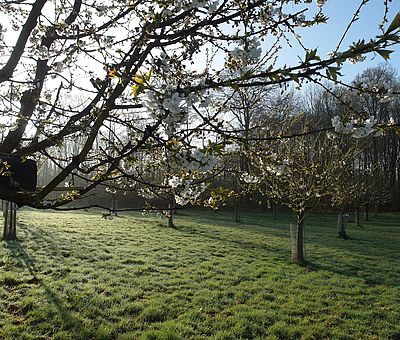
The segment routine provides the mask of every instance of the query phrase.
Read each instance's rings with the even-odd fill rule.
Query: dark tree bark
[[[33,5],[30,13],[23,26],[20,34],[18,38],[15,46],[7,62],[0,71],[0,83],[9,80],[12,76],[22,56],[29,38],[29,37],[34,29],[36,27],[43,8],[48,0],[37,0]]]
[[[113,194],[111,200],[111,211],[114,216],[118,215],[117,214],[118,206],[118,198],[116,194]]]
[[[361,206],[357,205],[355,211],[355,221],[354,221],[356,226],[358,227],[362,226],[360,224],[360,207]]]
[[[173,220],[173,204],[171,203],[169,203],[168,208],[168,227],[171,228],[175,228],[175,226]]]
[[[364,217],[365,221],[369,221],[369,205],[367,202],[365,205],[365,212],[364,210],[365,214]]]
[[[243,198],[241,194],[240,197],[237,201],[237,204],[235,206],[235,222],[240,222],[241,220],[241,210]]]

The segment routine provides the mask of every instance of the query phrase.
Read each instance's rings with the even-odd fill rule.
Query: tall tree
[[[392,68],[385,65],[381,65],[377,67],[367,69],[355,78],[354,85],[359,89],[367,91],[360,96],[354,90],[351,94],[354,107],[366,115],[375,117],[381,123],[389,122],[389,125],[397,125],[400,121],[400,79],[396,71]],[[390,209],[399,209],[400,195],[400,146],[399,129],[393,129],[391,130],[384,130],[381,135],[373,139],[363,151],[359,158],[358,168],[366,172],[373,172],[374,176],[369,179],[368,187],[372,187],[389,188],[387,204],[390,204]]]

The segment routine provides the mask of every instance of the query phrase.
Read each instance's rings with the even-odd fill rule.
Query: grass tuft
[[[1,282],[2,285],[11,287],[16,286],[18,286],[21,282],[20,280],[11,275],[4,275],[6,276],[2,277]]]
[[[147,331],[142,335],[142,339],[145,340],[180,340],[181,338],[177,335],[174,333],[170,331],[158,330],[149,330],[151,331]]]

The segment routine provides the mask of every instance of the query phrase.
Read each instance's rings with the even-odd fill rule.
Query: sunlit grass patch
[[[399,244],[400,214],[384,215],[364,224],[364,228],[349,227],[350,240],[336,239],[335,215],[310,215],[306,222],[307,262],[303,267],[290,263],[289,214],[281,214],[276,221],[267,213],[243,214],[243,223],[234,223],[231,212],[184,211],[175,217],[176,228],[171,228],[151,215],[127,214],[109,221],[102,219],[100,212],[72,213],[18,211],[19,219],[18,242],[0,242],[0,339],[7,339],[207,339],[301,339],[321,338],[344,339],[361,338],[396,339],[400,333],[400,291]]]

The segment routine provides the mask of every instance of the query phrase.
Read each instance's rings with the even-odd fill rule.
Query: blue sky
[[[328,24],[322,24],[310,29],[302,29],[300,34],[302,34],[302,40],[308,48],[318,48],[318,52],[321,57],[325,57],[328,52],[335,49],[342,35],[362,0],[328,0],[324,7],[324,12],[329,18]],[[383,0],[370,0],[361,12],[360,18],[351,28],[347,37],[343,42],[341,46],[342,50],[347,48],[351,43],[360,39],[364,39],[368,40],[381,33],[378,27],[383,17],[384,11]],[[374,57],[371,55],[367,60],[362,63],[354,64],[346,64],[343,69],[344,80],[350,81],[359,73],[366,68],[374,66],[380,63],[385,63],[384,59],[378,55]],[[388,15],[389,23],[385,25],[386,29],[400,9],[400,0],[393,0],[389,5],[389,11]],[[400,46],[396,46],[394,53],[391,56],[390,64],[400,72]],[[304,58],[304,54],[300,49],[298,54],[292,49],[289,58],[289,63],[296,62],[299,53]]]

